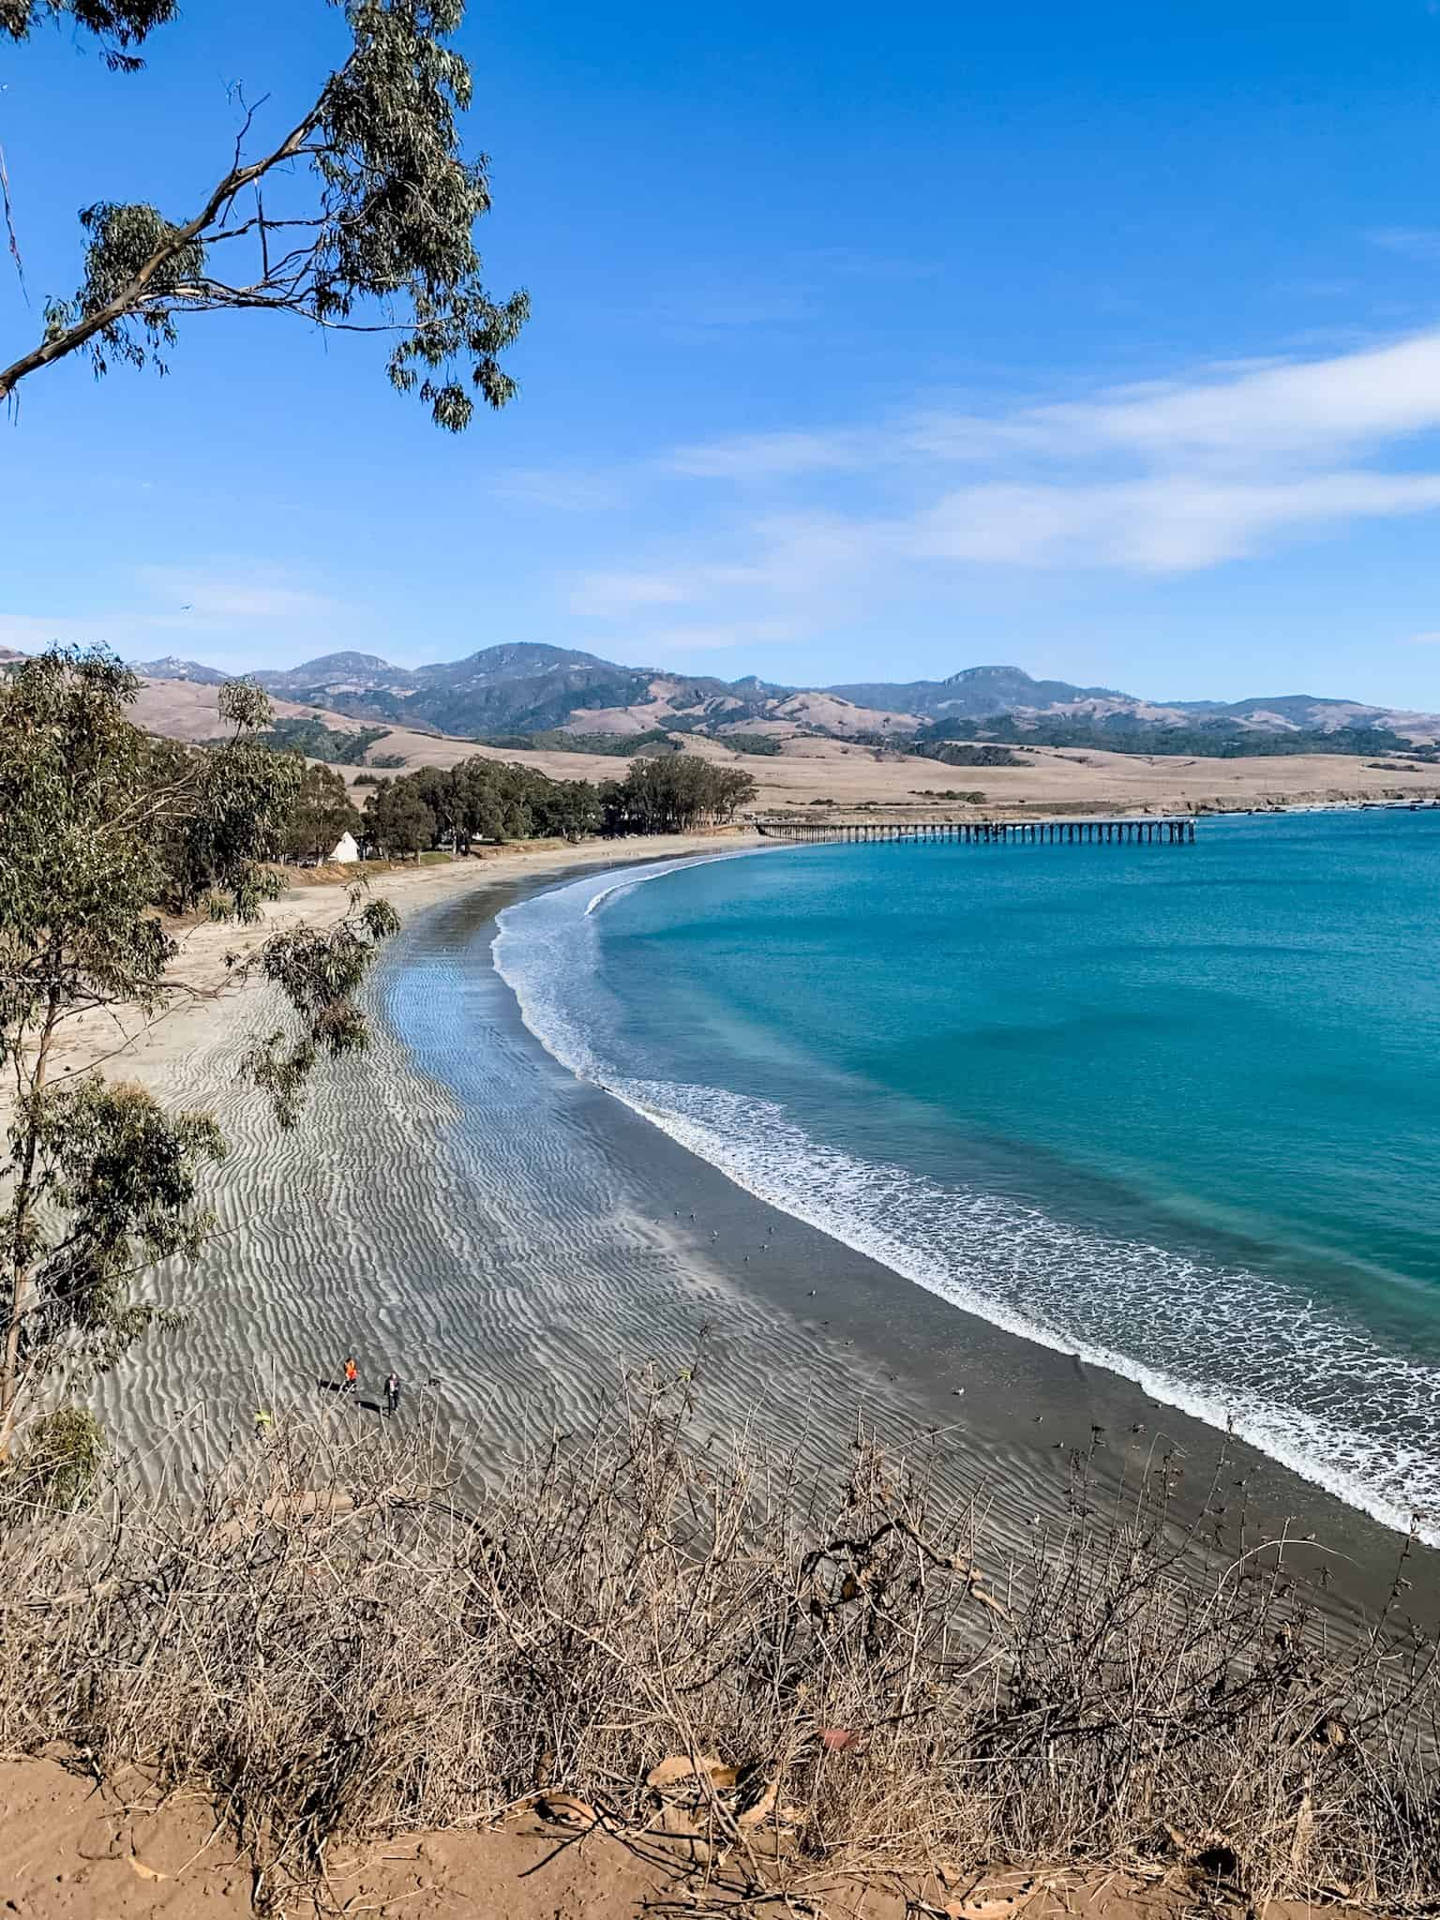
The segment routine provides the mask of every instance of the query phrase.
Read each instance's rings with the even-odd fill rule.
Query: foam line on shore
[[[1151,1396],[1222,1431],[1229,1429],[1301,1477],[1389,1526],[1440,1546],[1440,1368],[1389,1351],[1335,1310],[1304,1309],[1291,1288],[1241,1267],[1213,1267],[1141,1241],[1108,1240],[996,1195],[938,1184],[902,1168],[867,1162],[811,1138],[776,1104],[717,1087],[644,1079],[605,1054],[617,1011],[604,980],[594,910],[614,889],[587,878],[503,912],[493,947],[496,969],[516,996],[525,1024],[546,1049],[575,1075],[599,1086],[751,1194],[995,1326],[1130,1379]],[[680,870],[674,860],[627,874],[627,889]],[[1375,1413],[1365,1428],[1349,1416],[1358,1397]]]

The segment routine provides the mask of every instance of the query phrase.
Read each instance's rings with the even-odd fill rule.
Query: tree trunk
[[[7,1457],[13,1436],[19,1385],[19,1353],[21,1321],[30,1274],[25,1248],[33,1202],[34,1175],[39,1143],[38,1101],[46,1082],[49,1052],[58,1016],[59,990],[51,989],[28,1091],[29,1112],[14,1205],[13,1243],[10,1252],[10,1308],[3,1357],[0,1361],[0,1461]]]

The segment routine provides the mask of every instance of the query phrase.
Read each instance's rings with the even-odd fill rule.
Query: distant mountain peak
[[[153,661],[129,663],[132,671],[144,678],[195,683],[203,685],[224,685],[232,676],[201,663],[170,655]]]
[[[565,672],[572,669],[602,669],[608,672],[631,672],[637,670],[619,667],[590,653],[537,642],[510,642],[491,645],[455,662],[427,665],[416,670],[418,678],[432,683],[440,680],[458,682],[462,680]]]
[[[296,676],[314,673],[320,675],[343,673],[390,673],[396,671],[387,661],[376,655],[352,651],[341,651],[305,661],[289,672]]]
[[[971,683],[977,680],[1001,676],[1027,684],[1034,684],[1031,676],[1023,668],[1003,663],[978,664],[962,669],[946,677],[943,684],[952,685]]]
[[[343,649],[283,670],[261,670],[250,676],[280,698],[337,712],[357,721],[411,726],[461,737],[559,731],[621,734],[673,728],[680,732],[784,728],[884,745],[910,732],[955,737],[1012,725],[1021,735],[1067,728],[1138,748],[1155,731],[1206,728],[1229,734],[1359,733],[1374,727],[1416,739],[1440,739],[1440,716],[1407,714],[1340,699],[1294,694],[1235,701],[1154,701],[1108,688],[1035,677],[1019,666],[1001,662],[964,667],[940,679],[803,688],[776,685],[752,673],[731,681],[710,675],[619,664],[582,650],[527,640],[485,645],[462,659],[406,669],[371,653]],[[146,678],[217,686],[233,676],[174,656],[136,666]]]

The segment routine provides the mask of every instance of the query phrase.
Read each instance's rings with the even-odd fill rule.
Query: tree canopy
[[[187,315],[220,310],[289,313],[325,328],[385,334],[392,340],[387,374],[398,391],[417,394],[439,426],[458,432],[472,419],[476,398],[500,408],[516,389],[499,362],[529,314],[524,292],[497,299],[486,292],[473,229],[491,205],[486,158],[464,153],[457,119],[472,100],[471,70],[451,42],[463,18],[464,0],[344,0],[350,51],[309,103],[262,137],[260,108],[243,105],[229,160],[184,213],[100,198],[79,214],[87,238],[82,282],[72,295],[47,301],[42,337],[0,370],[0,398],[10,397],[25,378],[79,351],[88,355],[97,374],[118,363],[161,366]],[[44,20],[66,17],[97,38],[110,66],[127,71],[141,63],[135,48],[179,15],[174,0],[0,0],[0,36],[23,42]]]
[[[307,765],[283,831],[282,850],[292,858],[322,860],[332,851],[345,833],[357,833],[361,825],[359,813],[350,800],[343,777],[328,765]]]
[[[384,854],[401,858],[442,844],[459,853],[474,840],[501,841],[551,836],[576,841],[598,832],[621,835],[683,831],[703,822],[727,822],[757,794],[756,781],[744,770],[717,765],[694,754],[679,752],[632,762],[625,779],[596,785],[584,780],[553,780],[533,769],[476,756],[448,770],[425,768],[380,785],[366,800],[364,834]]]

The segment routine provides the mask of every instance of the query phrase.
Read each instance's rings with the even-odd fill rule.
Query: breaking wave
[[[1109,1238],[1010,1199],[853,1154],[812,1137],[781,1104],[724,1087],[650,1078],[617,1055],[621,1005],[602,968],[602,909],[616,894],[697,863],[667,862],[628,871],[621,882],[585,878],[507,909],[499,918],[493,957],[531,1032],[568,1070],[602,1088],[751,1193],[963,1309],[1011,1333],[1126,1376],[1155,1398],[1245,1440],[1304,1478],[1382,1522],[1440,1546],[1440,1367],[1395,1351],[1332,1305],[1308,1300],[1292,1286],[1240,1266],[1213,1264],[1137,1239]]]

